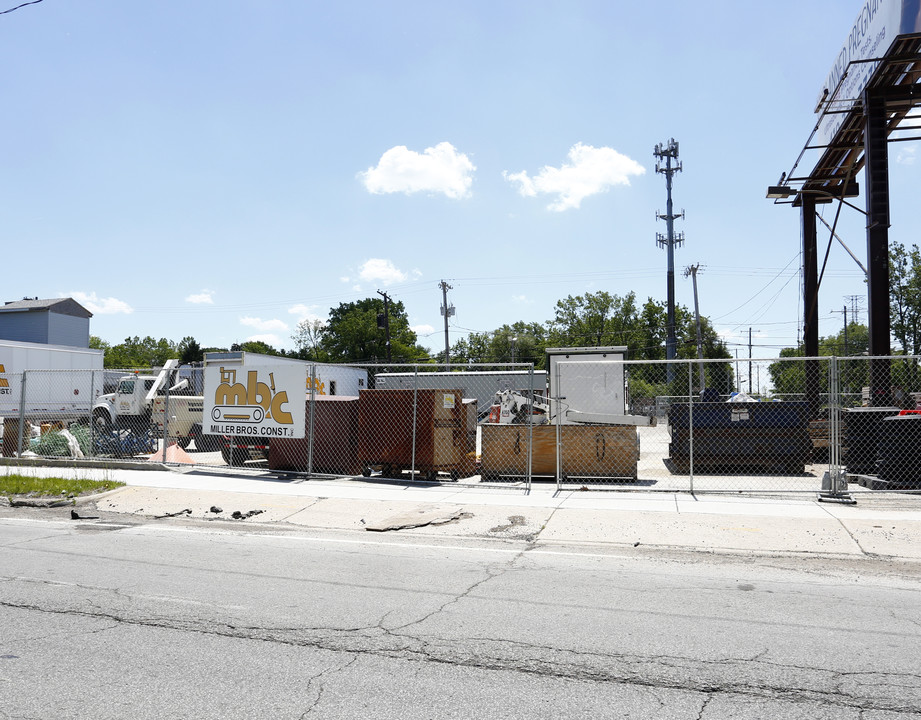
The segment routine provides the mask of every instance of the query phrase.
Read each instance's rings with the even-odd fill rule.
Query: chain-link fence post
[[[555,368],[556,375],[554,385],[556,389],[556,394],[551,399],[550,407],[551,412],[555,414],[555,449],[556,465],[555,472],[558,492],[562,489],[563,480],[562,433],[562,404],[561,369],[561,363],[557,362]]]
[[[28,371],[24,370],[21,379],[19,418],[18,426],[17,449],[17,457],[22,457],[23,451],[23,438],[26,421],[26,411],[27,375]],[[31,427],[30,434],[31,436]]]
[[[688,365],[688,378],[689,382],[688,389],[689,435],[689,493],[694,494],[694,425],[693,421],[694,401],[692,389],[693,387],[693,367],[690,362]]]
[[[416,479],[416,451],[417,429],[418,405],[418,365],[413,365],[413,404],[412,427],[411,452],[411,476],[412,481]]]
[[[314,429],[316,413],[316,387],[317,383],[316,364],[311,365],[310,378],[309,408],[307,433],[308,431],[308,453],[307,472],[308,478],[312,477],[314,452]]]
[[[534,404],[536,400],[536,391],[534,388],[534,363],[529,364],[528,385],[529,390],[528,394],[531,404],[527,409],[528,425],[528,436],[526,466],[526,475],[525,482],[526,492],[530,493],[532,484],[532,468],[534,429]]]
[[[87,413],[88,421],[88,457],[92,458],[95,457],[95,450],[96,446],[95,437],[95,424],[92,413],[96,398],[95,394],[96,384],[96,370],[90,370],[90,396],[89,405]]]
[[[165,376],[164,389],[164,404],[163,421],[162,452],[162,462],[166,463],[167,455],[167,447],[169,443],[169,413],[170,385],[171,381],[168,374]],[[148,421],[152,423],[152,418]],[[139,427],[135,430],[140,431]]]

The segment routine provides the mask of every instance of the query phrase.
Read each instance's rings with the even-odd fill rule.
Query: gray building
[[[87,348],[89,344],[89,319],[93,314],[71,298],[40,299],[36,298],[4,303],[0,308],[0,339],[5,340]]]

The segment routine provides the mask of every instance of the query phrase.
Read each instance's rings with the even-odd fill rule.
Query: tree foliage
[[[142,339],[137,336],[127,338],[122,343],[105,347],[104,366],[108,368],[148,368],[162,366],[169,359],[178,357],[178,349],[177,344],[164,338],[157,340],[150,336],[146,336]]]
[[[506,324],[492,332],[472,333],[466,338],[460,340],[451,348],[450,357],[451,363],[460,364],[474,363],[478,364],[501,363],[534,363],[536,367],[542,367],[544,363],[544,352],[547,345],[547,331],[542,324],[519,321],[510,325]],[[444,351],[437,355],[437,362],[444,363]]]
[[[330,310],[328,321],[324,327],[316,330],[319,341],[317,347],[329,362],[362,362],[385,361],[387,357],[386,332],[378,326],[378,316],[384,314],[384,301],[376,298],[366,298],[356,302],[344,303]],[[426,361],[429,355],[428,350],[417,344],[417,336],[410,328],[407,314],[402,301],[390,301],[389,306],[390,355],[392,362]]]
[[[889,278],[890,310],[890,326],[892,334],[900,344],[903,353],[907,355],[921,355],[921,254],[917,245],[913,245],[909,251],[903,245],[895,243],[890,246],[890,271]]]

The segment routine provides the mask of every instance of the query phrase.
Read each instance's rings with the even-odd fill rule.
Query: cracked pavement
[[[276,533],[198,523],[66,523],[37,519],[0,519],[0,620],[4,627],[0,651],[0,717],[161,717],[166,714],[189,717],[468,717],[599,716],[699,718],[780,716],[894,718],[921,715],[919,575],[916,565],[879,568],[867,561],[775,559],[764,565],[743,557],[589,552],[579,546],[548,549],[524,540],[467,542],[354,533]]]

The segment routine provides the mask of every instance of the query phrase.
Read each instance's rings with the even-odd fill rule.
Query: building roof
[[[30,312],[34,311],[47,312],[53,312],[59,314],[83,318],[93,317],[91,312],[71,298],[40,299],[36,298],[17,301],[7,302],[0,307],[0,313],[7,312]]]

